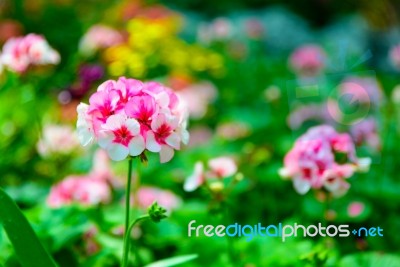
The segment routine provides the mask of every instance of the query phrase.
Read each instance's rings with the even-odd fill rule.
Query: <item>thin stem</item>
[[[150,218],[151,217],[147,214],[146,214],[137,218],[131,223],[127,229],[126,233],[126,238],[124,238],[124,248],[127,247],[129,248],[130,240],[130,238],[129,237],[134,226],[139,222],[146,219]],[[126,260],[126,264],[127,264],[128,258],[127,256]],[[123,266],[125,267],[125,265]]]
[[[134,205],[138,205],[138,195],[137,193],[139,189],[140,185],[140,168],[141,162],[139,159],[137,162],[137,168],[135,178],[133,190]]]
[[[143,220],[145,220],[151,217],[147,214],[146,214],[144,215],[143,215],[135,219],[130,225],[128,229],[128,233],[131,233],[132,230],[135,225],[139,222]]]
[[[125,227],[123,253],[122,266],[124,267],[128,267],[129,249],[130,231],[128,231],[130,219],[130,192],[131,188],[132,170],[132,159],[133,158],[129,157],[128,164],[128,168],[127,185],[125,203]]]

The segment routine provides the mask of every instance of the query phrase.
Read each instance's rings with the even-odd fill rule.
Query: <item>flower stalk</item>
[[[124,241],[123,250],[122,267],[124,267],[128,266],[129,252],[129,247],[130,243],[129,241],[130,233],[129,229],[130,215],[130,193],[131,189],[132,171],[132,157],[128,157],[128,168],[127,185],[125,201],[125,226]]]

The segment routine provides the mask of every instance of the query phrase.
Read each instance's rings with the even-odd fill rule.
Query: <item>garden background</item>
[[[89,100],[100,84],[109,79],[117,80],[121,76],[146,81],[157,81],[171,88],[188,106],[189,118],[187,128],[191,138],[168,163],[161,164],[157,153],[146,153],[148,164],[133,160],[132,216],[143,215],[154,200],[167,210],[168,217],[159,223],[147,221],[135,226],[131,235],[131,266],[143,266],[162,259],[194,254],[198,257],[181,266],[400,266],[400,205],[400,151],[400,58],[399,1],[389,1],[258,1],[221,0],[217,1],[156,1],[0,0],[0,112],[0,185],[21,209],[46,249],[60,266],[118,266],[122,256],[127,162],[113,162],[98,145],[81,146],[76,129],[78,104]],[[356,149],[356,159],[347,153],[344,160],[335,152],[335,161],[353,166],[349,175],[342,174],[332,177],[341,185],[339,189],[326,184],[296,184],[295,176],[307,176],[304,168],[300,174],[286,171],[300,163],[284,159],[308,130],[317,125],[330,125],[339,133],[348,133]],[[245,237],[188,237],[188,223],[194,219],[199,224],[295,224],[349,224],[351,229],[362,227],[381,227],[385,236],[313,237],[290,237],[284,242],[278,237],[256,237],[248,242]],[[46,40],[46,60],[16,65],[17,55],[9,52],[5,44],[13,38],[32,33],[40,35]],[[21,266],[4,229],[0,233],[0,266]],[[370,159],[370,166],[360,166]]]

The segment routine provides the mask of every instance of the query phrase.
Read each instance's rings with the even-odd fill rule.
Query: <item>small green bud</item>
[[[157,223],[161,221],[162,219],[167,218],[166,214],[165,214],[167,210],[160,206],[159,206],[157,202],[155,201],[148,209],[148,214],[150,217],[150,218],[152,221]]]

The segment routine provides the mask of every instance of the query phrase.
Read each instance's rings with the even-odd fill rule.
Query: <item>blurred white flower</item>
[[[72,127],[64,125],[49,124],[44,126],[41,139],[37,142],[37,148],[38,152],[41,156],[46,157],[56,154],[68,154],[72,152],[80,147],[79,141],[75,132]]]

